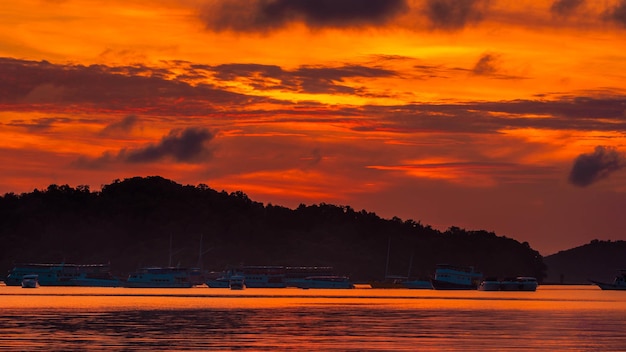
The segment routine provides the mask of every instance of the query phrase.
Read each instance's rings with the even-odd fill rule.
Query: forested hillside
[[[14,263],[33,262],[110,263],[114,272],[123,274],[142,266],[163,265],[200,266],[206,270],[221,270],[230,265],[310,265],[333,266],[338,273],[350,275],[354,280],[380,280],[384,278],[389,250],[389,275],[431,276],[437,263],[472,265],[488,276],[532,275],[542,279],[546,270],[541,255],[525,243],[484,231],[470,231],[452,226],[443,233],[414,220],[384,219],[371,212],[331,204],[301,205],[295,209],[252,201],[242,192],[227,193],[214,190],[206,185],[182,185],[157,176],[144,178],[139,177],[116,181],[94,192],[87,186],[50,185],[47,189],[20,194],[7,193],[0,198],[0,270],[8,271]]]
[[[546,257],[545,261],[548,266],[548,276],[546,281],[553,283],[576,284],[589,284],[591,280],[611,282],[620,269],[626,269],[626,241],[606,241],[594,240],[587,244],[574,248],[562,251]]]

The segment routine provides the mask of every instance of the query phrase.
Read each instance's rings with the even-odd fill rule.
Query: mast
[[[386,261],[385,274],[385,278],[386,280],[388,276],[389,258],[390,252],[391,236],[389,236],[388,241],[388,245]]]

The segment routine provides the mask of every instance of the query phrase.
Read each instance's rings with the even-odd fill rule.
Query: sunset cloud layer
[[[159,175],[187,184],[203,183],[219,190],[243,191],[255,200],[288,206],[325,202],[364,208],[385,217],[410,218],[443,230],[451,226],[488,230],[529,243],[545,254],[585,243],[592,239],[624,239],[620,210],[626,206],[625,134],[626,128],[626,1],[549,0],[545,1],[451,0],[338,1],[316,0],[193,0],[175,1],[25,0],[0,9],[0,160],[5,166],[0,176],[0,192],[27,192],[54,183],[97,187],[125,177]]]

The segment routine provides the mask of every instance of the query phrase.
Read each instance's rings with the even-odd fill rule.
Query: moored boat
[[[434,289],[441,290],[468,290],[477,289],[479,281],[483,277],[480,272],[475,271],[473,267],[457,266],[445,264],[439,264],[436,268],[435,275],[431,282]]]
[[[282,288],[286,287],[285,278],[285,267],[281,266],[243,266],[226,270],[220,273],[212,273],[207,277],[206,284],[211,288],[225,288],[229,287],[229,281],[234,276],[243,276],[245,280],[245,284],[246,288]]]
[[[626,290],[626,269],[621,269],[615,277],[613,283],[608,283],[591,280],[590,281],[599,287],[603,290]]]
[[[241,275],[234,275],[230,277],[229,282],[229,288],[232,290],[243,290],[246,286],[245,280],[245,276]]]
[[[21,286],[23,288],[35,288],[39,287],[38,276],[39,275],[34,274],[30,274],[28,275],[24,275],[22,279]]]
[[[25,275],[37,275],[40,286],[80,286],[80,279],[85,279],[91,277],[110,277],[110,266],[107,264],[66,264],[64,263],[56,264],[27,263],[25,264],[15,264],[5,279],[6,286],[20,286]]]

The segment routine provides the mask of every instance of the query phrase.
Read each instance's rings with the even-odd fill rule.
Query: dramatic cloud
[[[569,15],[577,10],[586,0],[555,0],[550,9],[554,15],[565,16]]]
[[[99,169],[113,163],[134,163],[132,164],[157,162],[169,159],[175,162],[190,163],[195,163],[205,161],[212,157],[212,152],[207,143],[214,138],[214,134],[204,128],[191,127],[183,130],[173,130],[158,143],[148,145],[142,148],[132,149],[123,149],[116,154],[107,152],[97,158],[93,159],[82,157],[74,162],[73,166],[81,168]]]
[[[244,78],[255,90],[287,90],[293,92],[320,94],[324,93],[357,94],[357,89],[341,83],[350,78],[378,78],[394,76],[396,72],[391,70],[375,67],[370,67],[359,65],[347,65],[335,67],[315,66],[303,66],[293,70],[285,70],[278,66],[272,65],[248,64],[226,64],[213,67],[206,68],[215,72],[215,78],[225,81],[232,81]]]
[[[405,0],[254,0],[220,0],[211,2],[202,9],[201,16],[209,29],[216,31],[228,30],[250,32],[264,32],[283,27],[293,22],[302,21],[308,26],[313,28],[328,27],[340,28],[382,25],[409,8]]]
[[[615,22],[626,29],[626,0],[621,0],[617,5],[610,9],[606,11],[605,16],[607,20]]]
[[[113,110],[127,111],[135,107],[145,107],[144,113],[160,109],[168,110],[168,114],[177,115],[181,109],[196,109],[196,114],[206,114],[214,105],[239,105],[268,99],[239,94],[220,89],[207,84],[191,84],[183,81],[167,78],[175,76],[172,72],[162,68],[153,68],[141,65],[136,66],[76,65],[68,65],[54,64],[44,61],[39,62],[6,58],[0,58],[0,104],[5,103],[26,110],[37,105],[46,104],[51,111],[54,107],[62,110],[77,106]]]
[[[626,156],[615,149],[611,147],[597,146],[592,154],[582,154],[577,157],[575,161],[569,176],[569,181],[574,185],[581,187],[586,187],[602,179],[606,178],[612,173],[626,167]]]
[[[202,128],[188,128],[184,130],[173,130],[157,144],[151,145],[141,149],[129,150],[121,151],[120,156],[126,161],[132,163],[155,162],[169,157],[178,162],[193,162],[201,160],[210,156],[210,152],[204,144],[215,136],[206,129]]]
[[[488,1],[484,0],[427,0],[425,7],[426,14],[431,23],[433,28],[445,30],[457,30],[462,28],[469,24],[480,22],[483,18],[488,6]]]

